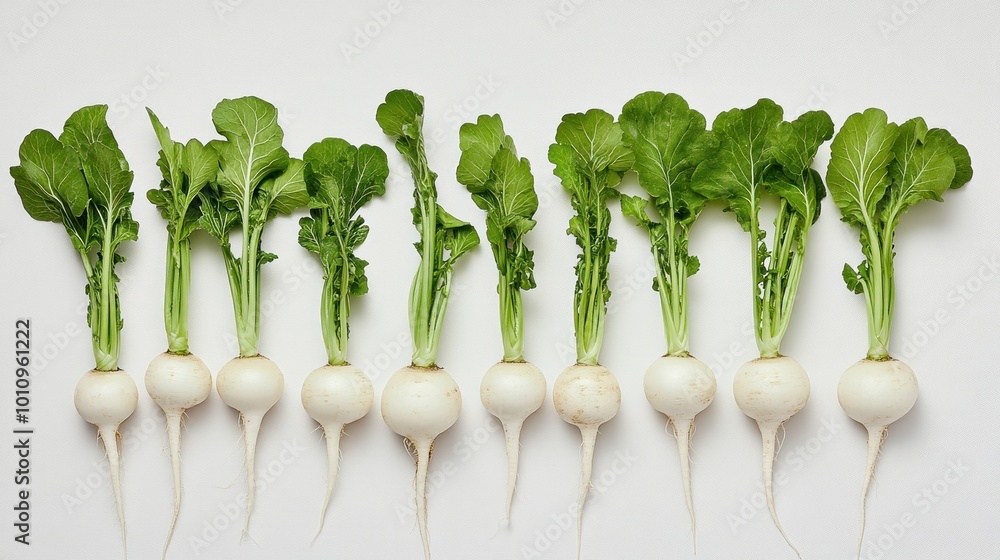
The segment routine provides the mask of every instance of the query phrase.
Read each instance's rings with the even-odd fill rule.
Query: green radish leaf
[[[621,200],[621,208],[624,215],[636,221],[641,226],[648,228],[652,223],[647,212],[648,201],[642,197],[627,195],[622,195]]]
[[[77,154],[71,149],[63,146],[51,133],[43,130],[34,130],[23,140],[19,151],[20,165],[10,169],[16,188],[25,209],[33,219],[73,225],[76,218],[82,215],[89,201],[88,189]]]
[[[603,328],[610,292],[607,269],[611,253],[616,249],[616,242],[609,234],[611,215],[607,207],[607,200],[620,195],[615,188],[624,173],[633,166],[633,154],[624,143],[621,126],[606,112],[596,109],[585,112],[565,115],[556,131],[555,142],[549,148],[549,159],[555,166],[555,172],[568,192],[576,215],[571,218],[568,232],[576,238],[577,245],[581,248],[576,267],[577,277],[574,300],[574,324],[577,347],[577,358],[580,363],[597,364],[603,336]]]
[[[841,211],[844,220],[858,227],[865,228],[876,220],[877,208],[889,185],[889,164],[893,157],[893,146],[898,134],[897,125],[888,122],[886,114],[878,109],[869,109],[862,113],[855,113],[847,119],[831,145],[831,158],[827,173],[827,184],[833,201]]]
[[[47,131],[35,130],[23,140],[19,153],[20,164],[9,170],[25,210],[33,219],[62,223],[84,264],[88,282],[85,291],[89,299],[87,322],[92,330],[92,341],[97,371],[111,371],[117,369],[120,347],[121,318],[115,266],[126,259],[118,252],[120,243],[138,238],[138,224],[131,217],[130,207],[134,196],[130,189],[133,176],[106,121],[107,106],[83,107],[70,116],[59,139]]]
[[[375,197],[384,194],[388,170],[386,154],[379,148],[365,145],[358,148],[341,139],[328,138],[309,146],[303,157],[304,166],[301,174],[310,209],[310,217],[300,219],[299,243],[308,250],[318,255],[323,266],[325,279],[321,313],[323,333],[331,365],[346,362],[346,347],[349,328],[347,322],[350,306],[349,297],[367,293],[366,261],[355,257],[354,252],[367,237],[368,229],[362,218],[355,216],[361,207]]]
[[[304,164],[302,160],[291,158],[287,168],[279,175],[264,182],[261,186],[261,193],[268,198],[268,211],[267,219],[273,219],[277,214],[288,215],[299,208],[306,206],[309,201],[309,195],[307,191],[303,175]]]
[[[680,95],[648,92],[635,97],[624,106],[620,119],[626,144],[634,154],[634,166],[641,186],[653,199],[665,219],[675,219],[683,225],[692,223],[705,204],[705,197],[692,188],[691,179],[696,167],[715,153],[718,143],[712,133],[707,131],[705,118],[698,112],[691,109]]]
[[[220,170],[218,177],[219,192],[223,199],[233,201],[245,211],[253,201],[261,184],[271,175],[283,172],[289,165],[288,152],[282,147],[283,133],[277,121],[277,111],[272,104],[255,97],[245,97],[233,100],[226,99],[219,103],[212,113],[212,118],[218,132],[226,138],[226,142],[214,141],[209,144],[218,151]]]
[[[781,121],[783,112],[779,106],[769,99],[761,99],[752,107],[745,109],[734,109],[720,114],[713,123],[712,131],[719,142],[719,152],[712,158],[699,165],[692,179],[694,189],[710,200],[722,200],[733,213],[746,232],[750,231],[752,222],[758,210],[763,173],[772,159],[767,155],[768,139]]]
[[[821,202],[826,193],[821,176],[811,167],[819,146],[832,137],[834,126],[828,114],[823,111],[811,111],[805,113],[793,121],[779,123],[769,139],[768,155],[774,160],[774,164],[764,175],[764,186],[771,193],[787,201],[806,223],[812,225],[820,215]]]
[[[951,155],[949,143],[941,136],[928,137],[928,129],[922,118],[915,118],[899,126],[899,132],[893,147],[893,160],[888,167],[891,181],[883,207],[882,219],[889,227],[893,227],[901,214],[909,207],[923,200],[943,201],[942,196],[951,186],[956,173],[955,161]]]
[[[384,102],[377,108],[376,119],[385,134],[395,139],[395,146],[409,166],[414,183],[414,206],[411,212],[414,224],[420,234],[420,240],[414,244],[421,257],[421,262],[410,293],[409,312],[411,334],[414,341],[413,364],[422,367],[432,366],[435,360],[442,324],[442,319],[448,300],[455,261],[480,241],[472,226],[445,213],[437,203],[436,174],[429,167],[422,133],[424,102],[422,97],[409,90],[394,90],[387,94]]]
[[[460,129],[460,148],[462,153],[456,173],[458,182],[466,186],[471,193],[478,194],[485,192],[487,183],[493,174],[493,160],[502,145],[512,146],[512,141],[504,131],[502,120],[499,115],[481,115],[475,123],[464,123]],[[490,207],[480,207],[486,211]]]
[[[101,145],[116,155],[121,168],[128,171],[129,167],[107,122],[106,118],[108,107],[104,105],[96,105],[82,108],[71,115],[65,124],[64,130],[59,139],[63,145],[72,149],[78,153],[83,154],[91,145]]]

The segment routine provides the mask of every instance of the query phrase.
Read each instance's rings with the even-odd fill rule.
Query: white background
[[[402,2],[386,24],[387,2],[186,1],[166,3],[65,1],[46,10],[41,0],[2,3],[0,168],[15,165],[18,143],[34,127],[58,131],[69,113],[86,104],[110,103],[112,126],[134,170],[141,240],[124,248],[129,261],[119,267],[125,323],[121,364],[140,385],[139,409],[124,425],[124,494],[131,559],[158,559],[170,513],[171,485],[160,411],[140,387],[149,360],[166,347],[161,324],[165,224],[142,194],[159,182],[155,140],[141,106],[152,106],[178,139],[215,137],[209,114],[220,98],[255,94],[279,106],[289,151],[298,156],[313,142],[334,135],[389,151],[392,175],[387,195],[363,210],[372,232],[359,255],[369,260],[370,294],[354,303],[350,356],[372,375],[378,395],[391,372],[407,363],[406,287],[416,267],[409,173],[374,121],[375,109],[389,89],[408,87],[426,96],[426,133],[444,139],[430,142],[443,207],[483,228],[483,216],[455,180],[458,125],[483,112],[500,112],[522,155],[532,160],[542,203],[530,242],[536,249],[538,289],[527,294],[527,355],[552,379],[573,360],[571,305],[575,244],[564,232],[571,209],[545,155],[561,115],[598,106],[617,115],[624,101],[645,90],[675,91],[709,117],[768,95],[794,116],[810,107],[828,110],[838,127],[851,112],[878,105],[898,122],[919,114],[953,132],[972,154],[976,178],[942,205],[926,202],[905,215],[897,236],[897,308],[891,349],[911,364],[922,383],[920,400],[910,414],[891,428],[870,499],[865,558],[998,558],[997,334],[1000,281],[981,263],[998,258],[997,230],[998,10],[996,3],[921,1],[779,3],[774,1],[648,2],[629,8],[613,2]],[[257,465],[278,474],[259,495],[251,527],[255,542],[240,542],[241,511],[225,517],[245,485],[238,416],[215,396],[189,413],[183,438],[185,499],[170,558],[420,558],[419,537],[407,508],[414,468],[399,438],[385,427],[377,410],[348,429],[340,477],[325,531],[311,548],[325,481],[325,456],[319,433],[297,400],[303,376],[326,360],[317,319],[321,277],[313,257],[296,244],[297,220],[282,217],[267,228],[263,247],[281,256],[264,273],[265,309],[260,348],[286,373],[286,395],[264,420]],[[84,276],[61,226],[29,220],[9,180],[0,190],[1,348],[9,355],[0,384],[0,559],[105,559],[121,557],[116,517],[95,429],[79,418],[72,405],[73,385],[93,363],[83,314]],[[460,383],[466,401],[459,424],[438,439],[429,509],[432,549],[438,559],[574,558],[573,526],[559,527],[578,493],[579,433],[556,416],[549,401],[526,425],[512,527],[500,528],[506,464],[497,425],[478,403],[479,379],[499,355],[494,263],[484,247],[461,263],[438,358]],[[776,491],[778,513],[806,559],[854,558],[865,446],[863,430],[845,417],[835,399],[838,375],[866,351],[863,301],[843,288],[840,270],[861,259],[856,235],[828,204],[813,233],[795,316],[782,350],[802,362],[812,379],[812,401],[787,425]],[[674,442],[642,395],[642,372],[664,348],[657,298],[649,288],[648,241],[615,210],[612,232],[621,241],[611,263],[613,293],[602,362],[618,375],[623,393],[622,412],[602,429],[594,465],[596,490],[586,504],[584,559],[688,558],[693,555]],[[720,387],[715,403],[699,417],[692,460],[700,558],[794,558],[761,506],[759,432],[732,401],[731,380],[739,364],[756,356],[750,329],[748,237],[713,205],[695,226],[691,246],[703,268],[690,282],[692,352],[717,369]],[[31,547],[13,543],[13,343],[15,318],[31,317],[34,353]],[[231,307],[219,248],[201,232],[194,240],[191,347],[215,371],[236,353]],[[950,461],[963,469],[962,477],[944,483]],[[825,171],[828,144],[815,164]],[[914,527],[892,529],[905,517]],[[193,538],[210,544],[196,553]]]

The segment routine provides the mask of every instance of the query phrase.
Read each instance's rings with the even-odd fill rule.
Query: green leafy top
[[[199,193],[211,182],[215,180],[218,172],[218,157],[213,148],[204,145],[196,139],[191,139],[185,144],[172,140],[168,130],[151,110],[147,109],[152,126],[161,147],[157,164],[163,177],[159,188],[148,190],[147,197],[158,209],[161,215],[167,222],[168,241],[164,306],[164,319],[168,340],[168,348],[171,353],[186,354],[189,349],[187,332],[188,298],[190,287],[190,235],[198,226],[198,222],[202,214]]]
[[[523,361],[524,321],[521,291],[535,288],[533,253],[524,243],[524,235],[536,225],[532,218],[539,205],[528,160],[517,156],[512,138],[505,133],[500,115],[487,116],[482,114],[475,123],[465,123],[460,130],[460,146],[462,154],[457,171],[457,178],[470,192],[477,206],[486,211],[487,238],[491,245],[499,272],[498,290],[500,306],[501,330],[505,361]]]
[[[409,320],[414,346],[412,364],[421,367],[434,366],[444,316],[452,283],[455,261],[479,243],[479,236],[471,225],[452,216],[437,204],[436,174],[429,169],[422,132],[424,103],[422,97],[409,90],[394,90],[387,94],[384,102],[377,109],[376,120],[386,135],[396,138],[395,147],[407,162],[414,180],[414,194],[413,223],[420,234],[420,240],[414,244],[420,256],[420,265],[412,283],[409,300]]]
[[[575,270],[577,278],[574,295],[574,322],[578,363],[597,364],[603,336],[606,305],[610,297],[608,282],[608,263],[617,243],[609,234],[611,215],[607,207],[607,200],[618,196],[619,192],[615,189],[622,175],[633,166],[633,155],[623,142],[622,129],[609,113],[596,109],[585,112],[565,115],[557,129],[554,143],[549,147],[549,159],[555,166],[555,172],[570,195],[575,215],[570,220],[568,232],[574,236],[581,250]]]
[[[130,209],[134,196],[131,190],[133,175],[106,121],[107,105],[83,107],[70,116],[59,139],[45,130],[33,130],[22,142],[19,153],[20,165],[9,169],[27,214],[36,220],[62,223],[82,260],[88,281],[86,292],[89,298],[88,317],[97,369],[103,371],[116,370],[119,359],[121,322],[115,265],[126,260],[118,251],[121,242],[138,239],[138,224],[132,218]]]
[[[634,154],[634,167],[640,184],[650,198],[622,195],[621,205],[623,213],[634,220],[648,232],[656,265],[656,275],[652,287],[659,291],[668,355],[688,355],[688,327],[686,297],[686,279],[700,268],[698,258],[688,254],[688,238],[691,226],[705,205],[707,199],[692,188],[691,179],[696,167],[714,154],[718,144],[711,132],[706,131],[705,116],[692,109],[680,95],[648,92],[637,96],[626,104],[619,119],[624,135],[624,141]],[[652,221],[646,210],[651,201],[662,222]]]
[[[865,258],[857,269],[845,264],[843,275],[849,289],[865,296],[869,334],[868,358],[886,360],[894,305],[894,231],[900,217],[909,207],[923,200],[941,201],[944,191],[961,187],[971,180],[973,173],[969,152],[945,129],[929,129],[923,119],[918,117],[899,125],[889,122],[884,111],[872,108],[849,117],[833,142],[827,177],[832,198],[840,210],[844,221],[860,228],[862,251]]]
[[[820,145],[833,135],[833,122],[824,111],[809,111],[790,122],[784,121],[782,108],[769,99],[760,99],[752,108],[735,109],[719,114],[711,130],[720,143],[718,155],[698,166],[692,179],[694,189],[710,200],[722,200],[744,229],[751,233],[751,259],[753,278],[754,323],[758,347],[762,357],[780,356],[780,343],[789,323],[803,264],[809,228],[818,219],[821,201],[825,194],[822,177],[810,167]],[[768,248],[758,217],[762,198],[765,192],[777,196],[779,201],[772,246]]]
[[[275,259],[276,255],[261,250],[261,238],[265,223],[279,214],[287,215],[310,202],[303,175],[304,162],[289,157],[288,152],[282,147],[283,133],[277,122],[277,111],[273,105],[254,96],[221,101],[213,112],[212,118],[217,130],[226,140],[212,140],[207,146],[218,154],[219,167],[215,182],[200,192],[202,215],[198,224],[220,242],[229,279],[237,326],[237,336],[241,356],[257,356],[260,324],[260,270],[262,265]],[[238,224],[242,229],[242,247],[239,258],[232,252],[229,234]]]
[[[353,254],[367,237],[369,228],[357,213],[361,207],[373,198],[384,194],[388,170],[386,154],[381,148],[368,145],[356,147],[339,138],[328,138],[312,145],[303,156],[305,162],[304,177],[309,196],[310,216],[300,219],[299,244],[320,257],[324,272],[324,284],[320,311],[323,334],[330,364],[339,365],[347,363],[346,350],[349,328],[350,297],[367,293],[368,289],[365,268],[368,263]]]

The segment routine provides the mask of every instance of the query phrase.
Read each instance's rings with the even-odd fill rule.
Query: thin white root
[[[763,477],[766,501],[771,517],[782,536],[795,553],[801,560],[801,555],[797,549],[792,543],[780,523],[777,516],[774,504],[772,487],[773,469],[773,463],[776,452],[775,450],[776,436],[779,424],[772,422],[757,422],[762,435],[763,452],[762,456],[763,460]]]
[[[118,425],[103,425],[98,427],[100,437],[105,448],[109,464],[111,482],[118,516],[120,523],[124,557],[127,560],[127,549],[126,526],[121,492],[120,475],[120,457],[117,438],[118,438]]]
[[[684,493],[690,518],[692,537],[693,553],[697,554],[696,537],[696,528],[695,513],[691,490],[690,459],[689,454],[691,435],[693,431],[693,419],[676,419],[668,417],[668,429],[672,426],[678,449]]]
[[[426,485],[432,440],[412,442],[416,452],[416,470],[415,485],[416,513],[419,531],[421,536],[425,560],[430,560],[429,534],[427,524]]]
[[[340,450],[340,440],[344,428],[344,424],[333,424],[328,426],[323,426],[325,436],[328,459],[328,476],[326,493],[320,516],[319,526],[313,540],[314,541],[318,538],[323,529],[328,508],[332,495],[339,470]]]
[[[858,558],[861,558],[866,519],[866,500],[869,487],[873,477],[877,459],[881,446],[887,431],[887,425],[880,426],[866,426],[868,433],[868,439],[866,463],[866,472],[861,492],[860,515],[860,529],[858,541]]]
[[[519,438],[523,423],[521,422],[502,422],[505,435],[506,447],[506,452],[508,463],[508,469],[507,492],[505,508],[505,515],[502,524],[505,527],[510,525],[510,514],[512,502],[514,494],[518,471],[519,453]]]
[[[580,426],[581,435],[583,440],[582,447],[582,468],[581,485],[577,511],[577,560],[580,560],[582,556],[582,535],[583,513],[585,501],[591,485],[591,480],[593,460],[598,429],[596,426]]]
[[[254,505],[256,488],[255,479],[255,454],[257,441],[262,418],[259,416],[248,416],[241,413],[241,419],[244,427],[245,449],[245,464],[248,490],[245,519],[243,530],[241,538],[248,538],[252,541],[249,531],[249,524]]]
[[[181,419],[184,411],[180,409],[166,412],[166,421],[169,451],[173,478],[173,513],[162,552],[162,558],[165,560],[179,514],[182,492],[180,462],[180,441]]]

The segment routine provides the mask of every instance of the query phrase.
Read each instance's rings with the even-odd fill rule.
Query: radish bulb
[[[782,108],[769,99],[761,99],[752,107],[727,111],[717,116],[711,129],[718,142],[718,150],[714,156],[699,165],[692,178],[693,189],[708,199],[722,201],[750,237],[754,332],[761,359],[743,364],[734,378],[734,395],[742,411],[757,422],[762,436],[762,468],[767,505],[773,521],[786,542],[799,555],[778,520],[773,500],[772,476],[777,428],[805,406],[809,396],[809,381],[803,368],[792,359],[781,355],[780,345],[789,325],[802,272],[810,227],[820,215],[820,203],[825,194],[822,178],[811,166],[819,147],[833,136],[833,123],[825,111],[808,111],[792,121],[784,121]],[[777,199],[777,212],[769,244],[758,216],[764,197],[768,194]]]
[[[858,545],[860,554],[864,534],[866,497],[874,472],[876,460],[889,425],[907,414],[916,402],[918,390],[917,380],[911,368],[903,362],[890,358],[883,360],[862,360],[849,367],[842,376],[838,385],[838,401],[849,417],[865,426],[868,435],[866,468],[861,493],[861,509],[860,514],[861,526]]]
[[[683,488],[691,524],[693,548],[696,552],[695,512],[692,497],[689,453],[694,427],[695,416],[707,408],[714,399],[717,386],[715,376],[707,365],[692,356],[681,356],[667,355],[656,360],[648,369],[644,379],[644,391],[647,399],[653,408],[667,416],[666,431],[675,437],[679,454]]]
[[[249,536],[249,522],[255,502],[255,461],[256,445],[263,416],[281,399],[284,387],[284,379],[280,370],[274,362],[261,355],[246,357],[238,357],[228,362],[220,369],[216,381],[216,388],[223,402],[240,413],[240,420],[244,431],[245,449],[245,466],[247,474],[248,491],[243,535]]]
[[[133,174],[107,122],[107,105],[83,107],[69,117],[59,138],[45,130],[35,129],[25,137],[19,149],[19,165],[9,168],[24,210],[32,219],[62,224],[80,258],[87,281],[88,310],[87,315],[96,366],[77,383],[73,402],[82,417],[97,427],[108,457],[113,492],[120,524],[124,553],[127,558],[126,528],[120,481],[120,453],[117,442],[119,425],[133,413],[137,405],[137,388],[131,377],[119,368],[122,320],[115,265],[126,260],[119,250],[123,242],[137,240],[139,225],[131,217]]]
[[[416,458],[415,492],[417,517],[425,558],[430,558],[429,537],[427,524],[426,486],[428,468],[434,440],[458,420],[462,405],[460,390],[455,381],[447,371],[438,367],[408,366],[397,371],[391,377],[384,388],[381,401],[382,416],[388,427],[403,437],[408,449]]]
[[[211,392],[212,375],[202,360],[188,350],[188,302],[190,289],[191,247],[190,236],[202,214],[201,202],[198,196],[208,183],[216,178],[218,171],[218,157],[214,149],[192,139],[186,144],[173,141],[169,133],[152,111],[146,109],[161,147],[157,164],[163,176],[160,186],[147,192],[147,198],[154,203],[167,222],[167,242],[164,305],[164,322],[168,343],[168,350],[154,358],[147,368],[145,382],[147,392],[165,414],[173,483],[173,512],[161,556],[165,558],[179,516],[182,493],[180,458],[180,435],[182,418],[186,410],[203,402]]]
[[[621,392],[618,382],[612,373],[601,365],[580,363],[568,367],[557,377],[553,389],[553,403],[558,414],[564,421],[575,426],[580,430],[582,442],[581,477],[580,491],[577,506],[577,541],[578,559],[581,555],[583,507],[590,487],[594,452],[599,427],[614,418],[620,408]]]
[[[460,145],[462,152],[456,175],[459,182],[466,186],[477,206],[486,211],[487,238],[492,247],[499,274],[498,286],[500,327],[504,351],[503,360],[490,368],[483,378],[480,394],[483,406],[503,424],[508,465],[507,488],[503,525],[509,525],[511,508],[517,477],[520,433],[524,421],[540,407],[546,395],[546,379],[537,367],[524,360],[524,321],[522,291],[535,288],[533,253],[524,242],[524,237],[535,225],[533,216],[539,205],[528,160],[517,157],[512,138],[505,133],[500,115],[481,115],[475,123],[465,123],[460,130]]]
[[[684,495],[691,523],[692,545],[696,552],[695,512],[691,492],[689,449],[695,416],[709,406],[716,393],[716,380],[709,367],[688,353],[687,277],[698,272],[699,260],[687,252],[690,230],[705,204],[705,198],[692,188],[691,177],[696,167],[714,154],[717,142],[705,128],[705,118],[678,95],[647,92],[637,96],[624,105],[620,119],[624,142],[634,154],[633,168],[647,197],[623,195],[621,201],[622,212],[648,233],[656,270],[653,288],[659,295],[667,349],[667,354],[653,362],[646,373],[643,385],[647,399],[654,408],[667,416],[666,430],[674,435],[678,446]],[[649,206],[659,220],[650,219]]]
[[[98,428],[98,433],[107,454],[112,488],[121,528],[121,536],[127,559],[126,525],[121,493],[120,472],[120,452],[118,444],[118,427],[135,411],[138,401],[138,390],[132,378],[122,370],[118,369],[111,371],[91,370],[78,382],[74,394],[74,404],[81,417]]]
[[[173,499],[173,512],[162,555],[164,559],[179,515],[182,493],[180,458],[180,437],[182,418],[186,410],[206,400],[212,389],[212,378],[209,369],[198,357],[191,354],[176,354],[169,351],[155,357],[147,369],[145,376],[145,385],[147,392],[153,400],[163,411],[165,416],[174,490]]]
[[[782,424],[800,411],[808,401],[810,390],[809,380],[803,368],[794,360],[785,356],[771,358],[762,358],[745,363],[737,372],[734,381],[734,394],[736,402],[743,413],[756,421],[762,436],[763,463],[762,470],[766,503],[772,519],[784,539],[797,555],[801,556],[780,524],[774,505],[772,485],[777,430]]]
[[[503,521],[505,525],[510,524],[510,512],[518,473],[519,443],[520,432],[524,422],[529,416],[539,409],[546,396],[546,380],[541,371],[531,363],[502,361],[492,366],[486,373],[482,381],[480,394],[483,405],[490,413],[501,421],[505,436],[505,446],[508,463],[507,490]]]
[[[849,417],[864,425],[868,433],[866,464],[861,496],[858,558],[862,552],[867,491],[874,473],[875,463],[888,427],[911,409],[917,398],[917,381],[910,367],[889,356],[890,331],[895,301],[895,275],[893,269],[895,227],[903,213],[911,206],[923,200],[941,200],[944,192],[961,187],[971,180],[973,173],[969,152],[945,129],[929,129],[923,119],[918,117],[899,125],[889,122],[885,112],[874,108],[849,116],[833,142],[827,177],[831,194],[845,221],[858,228],[865,260],[855,269],[846,264],[842,274],[849,290],[864,295],[869,335],[869,347],[866,358],[849,367],[838,384],[838,401]]]
[[[328,476],[326,493],[321,511],[318,535],[322,530],[339,469],[340,450],[339,445],[342,433],[346,425],[362,418],[370,411],[374,400],[374,391],[370,380],[366,374],[358,368],[349,364],[335,366],[328,364],[315,370],[308,375],[302,386],[301,401],[306,411],[323,429],[326,441],[328,461]]]
[[[577,363],[560,373],[553,388],[553,402],[561,419],[579,428],[583,439],[582,470],[577,519],[577,557],[581,557],[583,507],[591,482],[592,463],[598,427],[617,415],[621,398],[618,382],[609,370],[598,364],[603,338],[608,301],[610,296],[608,265],[617,242],[609,233],[611,217],[606,201],[621,194],[615,189],[622,174],[632,167],[634,157],[622,140],[622,128],[609,113],[593,108],[587,112],[564,115],[549,150],[549,159],[555,166],[555,172],[568,192],[575,215],[570,219],[568,233],[574,237],[581,250],[577,260],[573,313]]]
[[[302,387],[301,398],[306,412],[323,427],[328,455],[327,489],[321,511],[317,538],[322,530],[339,469],[341,435],[346,425],[363,417],[370,411],[374,398],[372,383],[364,372],[348,363],[346,355],[349,330],[350,298],[367,293],[366,262],[353,254],[368,235],[368,227],[357,213],[370,199],[384,194],[388,168],[386,155],[381,148],[368,145],[356,147],[341,139],[328,138],[309,146],[303,157],[305,166],[303,174],[309,196],[310,215],[300,220],[299,244],[320,259],[325,274],[320,304],[321,327],[329,363],[309,373]]]
[[[437,202],[436,174],[429,169],[422,133],[424,103],[422,97],[409,90],[394,90],[387,94],[384,102],[377,109],[376,119],[385,134],[396,139],[395,146],[409,166],[414,183],[413,222],[420,235],[415,247],[420,256],[420,264],[412,282],[409,297],[409,323],[413,345],[412,364],[394,373],[383,390],[381,409],[383,418],[390,429],[403,437],[407,447],[416,459],[416,513],[425,559],[430,560],[430,551],[426,501],[426,480],[434,439],[457,421],[461,408],[461,396],[455,380],[435,363],[443,321],[452,285],[455,261],[480,243],[475,228],[446,212]]]
[[[239,412],[244,432],[248,496],[242,537],[248,537],[250,517],[255,500],[255,456],[257,439],[263,417],[282,396],[284,385],[282,373],[276,364],[258,353],[261,324],[261,271],[264,264],[278,257],[262,250],[262,237],[265,226],[279,214],[287,215],[310,202],[303,175],[304,162],[290,157],[282,146],[283,132],[278,123],[278,112],[272,104],[256,97],[223,99],[211,113],[216,129],[225,139],[210,142],[218,157],[217,176],[199,194],[202,216],[198,224],[219,242],[228,277],[233,304],[239,355],[222,367],[216,379],[216,388],[225,403]],[[229,236],[238,226],[241,230],[239,258],[234,254]]]

